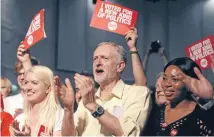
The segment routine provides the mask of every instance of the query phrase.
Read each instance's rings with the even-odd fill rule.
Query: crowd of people
[[[125,37],[131,58],[132,68],[135,83],[132,85],[125,84],[121,77],[127,63],[127,53],[122,46],[112,42],[101,42],[94,51],[93,58],[93,77],[78,73],[74,75],[74,87],[68,78],[63,81],[60,80],[60,76],[56,76],[49,67],[40,65],[38,61],[30,54],[29,50],[25,50],[22,42],[17,50],[17,63],[15,67],[19,89],[19,94],[7,97],[11,91],[11,83],[7,78],[1,77],[1,105],[1,135],[4,136],[214,136],[214,120],[213,116],[214,112],[214,91],[212,85],[203,75],[198,65],[193,61],[186,57],[175,58],[165,65],[162,72],[158,75],[155,85],[156,89],[153,93],[147,86],[147,79],[138,53],[137,44],[138,35],[136,28],[132,28],[127,33]],[[214,55],[211,55],[212,65],[212,69],[214,73]],[[79,105],[75,110],[75,104]]]

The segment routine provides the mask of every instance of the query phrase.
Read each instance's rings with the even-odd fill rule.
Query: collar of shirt
[[[111,93],[115,96],[119,98],[120,100],[122,98],[123,92],[125,85],[125,83],[120,79],[117,83],[113,89]],[[100,87],[95,94],[95,98],[96,97],[100,98],[100,91],[101,93]]]

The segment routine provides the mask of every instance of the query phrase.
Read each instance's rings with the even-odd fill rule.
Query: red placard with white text
[[[213,55],[214,53],[214,36],[209,36],[205,38],[204,38],[201,40],[189,46],[185,49],[187,57],[188,57],[195,61],[201,68],[202,69],[210,68],[211,66],[211,62],[210,55]]]
[[[23,42],[23,45],[25,45],[25,49],[28,49],[29,48],[41,40],[45,38],[46,38],[46,36],[44,28],[44,13],[45,9],[42,9],[40,12],[35,15],[31,23],[25,38]]]
[[[111,2],[99,1],[101,0],[97,1],[95,9],[93,13],[92,20],[91,18],[90,26],[96,28],[112,32],[119,34],[124,35],[130,30],[130,28],[135,26],[137,19],[138,12],[123,6],[117,4],[109,3]]]

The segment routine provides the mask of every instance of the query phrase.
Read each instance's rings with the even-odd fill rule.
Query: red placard
[[[0,136],[4,137],[5,136],[10,136],[10,127],[13,121],[13,118],[9,113],[2,111],[0,113],[1,120],[0,118],[0,128],[1,126]]]
[[[214,36],[209,36],[205,38],[204,38],[201,40],[189,46],[185,49],[187,57],[188,57],[195,61],[201,68],[202,69],[210,68],[211,66],[211,62],[210,55],[213,55],[214,53]]]
[[[35,44],[44,38],[46,38],[46,36],[44,28],[44,13],[45,9],[42,9],[40,12],[35,15],[31,23],[25,38],[23,42],[24,46],[25,44],[25,49],[27,49]]]
[[[123,6],[117,4],[109,3],[111,2],[99,1],[101,0],[97,1],[95,9],[93,13],[92,20],[91,18],[90,26],[96,28],[112,32],[119,34],[124,35],[130,30],[130,28],[135,26],[137,18],[138,12]]]

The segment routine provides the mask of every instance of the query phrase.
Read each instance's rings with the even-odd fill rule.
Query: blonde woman
[[[49,136],[61,136],[61,129],[63,114],[63,110],[60,105],[56,94],[54,80],[53,72],[48,68],[44,66],[35,66],[28,70],[25,76],[25,81],[24,92],[25,96],[24,113],[20,115],[16,118],[17,122],[16,120],[12,125],[10,129],[11,135],[16,136],[44,136],[42,135]]]

